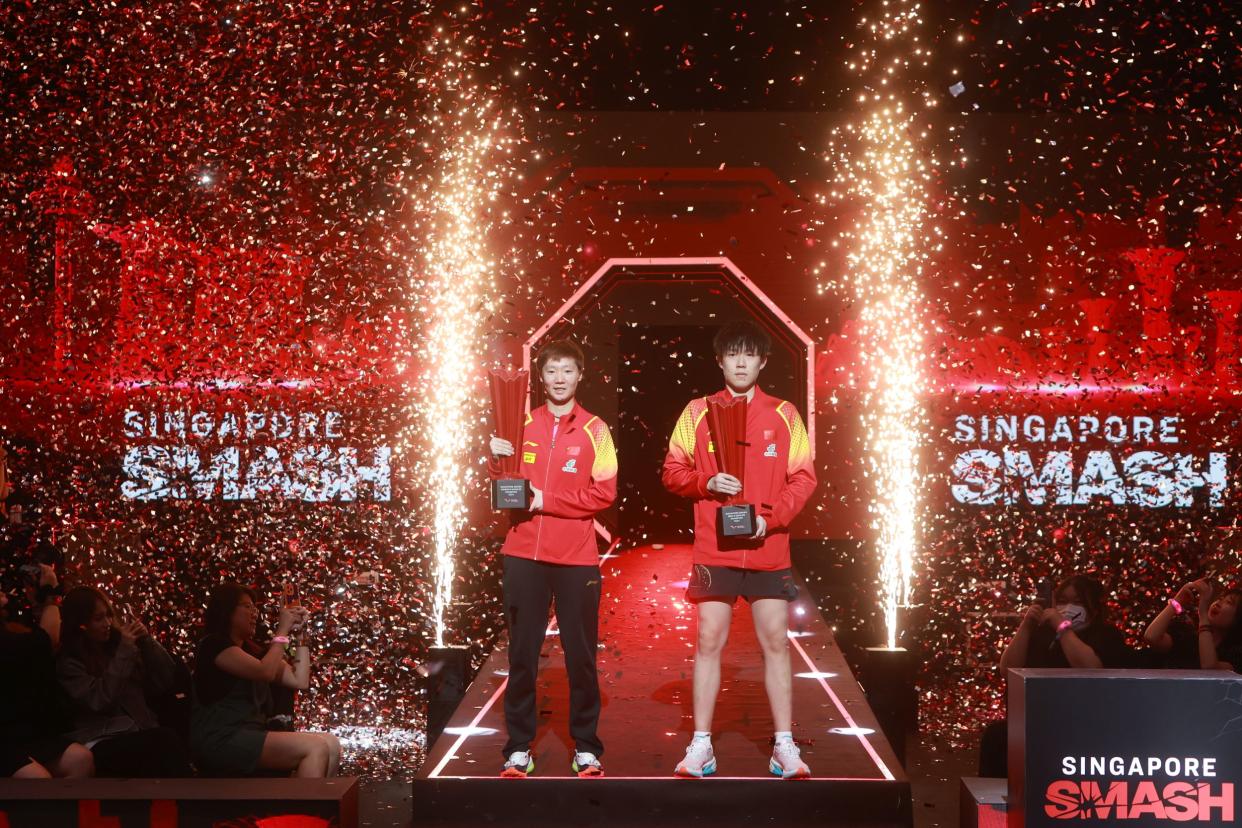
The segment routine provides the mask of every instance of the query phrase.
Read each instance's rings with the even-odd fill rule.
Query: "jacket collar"
[[[769,399],[769,395],[767,395],[763,392],[762,388],[756,385],[753,398],[748,404],[748,408],[752,408]],[[732,392],[726,387],[711,396],[721,402],[727,402],[734,398]]]
[[[566,415],[562,415],[560,423],[564,426],[570,426],[579,425],[585,421],[585,411],[575,397],[574,406]],[[544,418],[549,424],[555,419],[545,403],[541,403],[537,408],[532,416]]]

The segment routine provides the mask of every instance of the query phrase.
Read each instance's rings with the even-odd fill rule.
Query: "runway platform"
[[[794,734],[814,775],[810,780],[786,781],[768,775],[772,725],[763,684],[763,665],[748,606],[739,600],[722,665],[722,685],[712,730],[719,768],[716,776],[696,781],[671,776],[692,734],[691,685],[694,644],[694,612],[683,596],[691,560],[689,546],[671,545],[661,550],[643,546],[605,559],[599,659],[603,704],[599,734],[605,746],[603,779],[577,779],[569,769],[573,745],[568,732],[568,687],[562,654],[552,627],[541,659],[539,683],[539,729],[534,743],[537,773],[528,779],[498,779],[505,739],[502,700],[506,682],[507,655],[503,641],[488,658],[413,784],[415,826],[543,826],[558,824],[605,826],[763,825],[800,826],[910,826],[911,788],[828,628],[805,589],[791,608],[791,656],[794,673]]]

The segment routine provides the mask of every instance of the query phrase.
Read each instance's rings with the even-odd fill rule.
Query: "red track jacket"
[[[716,534],[716,510],[726,499],[707,490],[708,480],[719,471],[706,419],[707,398],[695,398],[685,408],[675,425],[662,471],[662,481],[670,492],[694,499],[695,534],[692,560],[697,564],[726,566],[757,570],[780,570],[791,566],[788,527],[808,501],[817,484],[806,428],[793,404],[770,396],[757,389],[747,411],[747,443],[742,502],[751,503],[768,524],[762,541],[734,540],[723,550]],[[731,398],[728,388],[714,395],[723,402]]]
[[[608,426],[576,403],[574,409],[562,416],[553,440],[554,417],[545,404],[538,406],[527,416],[522,446],[514,448],[520,453],[522,475],[543,492],[543,505],[537,513],[512,512],[512,523],[502,547],[502,553],[549,563],[573,565],[597,565],[599,560],[593,521],[596,514],[609,506],[616,499],[618,462],[615,447]],[[489,472],[493,478],[499,477],[499,465],[489,458]]]

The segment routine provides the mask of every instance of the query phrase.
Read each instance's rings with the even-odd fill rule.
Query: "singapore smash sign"
[[[1239,782],[1242,778],[1242,747],[1239,713],[1242,708],[1242,677],[1227,671],[1018,669],[1008,671],[1009,828],[1050,828],[1070,821],[1081,826],[1154,826],[1190,823],[1200,825],[1232,825],[1237,823]]]
[[[391,497],[390,446],[356,446],[346,440],[345,416],[338,410],[223,408],[219,410],[155,406],[126,408],[122,415],[122,433],[126,441],[121,496],[140,501],[171,499],[242,501],[261,499],[280,499],[313,502],[369,500],[388,501]]]
[[[1213,508],[1223,507],[1229,483],[1228,455],[1222,452],[1197,453],[1183,449],[1181,425],[1177,416],[1121,415],[1084,415],[1050,416],[1039,414],[977,415],[964,414],[956,416],[951,440],[957,444],[974,444],[957,452],[950,470],[950,489],[955,502],[978,506],[1025,504],[1033,506],[1079,506],[1100,502],[1151,508],[1192,506],[1197,502]]]

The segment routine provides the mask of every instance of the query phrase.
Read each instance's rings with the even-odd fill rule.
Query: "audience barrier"
[[[1242,783],[1242,676],[1228,671],[1017,669],[1008,672],[1008,796],[999,804],[996,790],[984,780],[963,780],[962,825],[983,825],[1003,809],[1009,828],[1052,828],[1068,821],[1091,826],[1151,826],[1180,823],[1233,825],[1239,822],[1238,791]]]
[[[112,779],[0,780],[0,828],[48,828],[52,826],[75,826],[79,828],[214,828],[220,825],[242,828],[358,828],[358,784],[356,778],[308,779],[280,778],[248,779]]]

